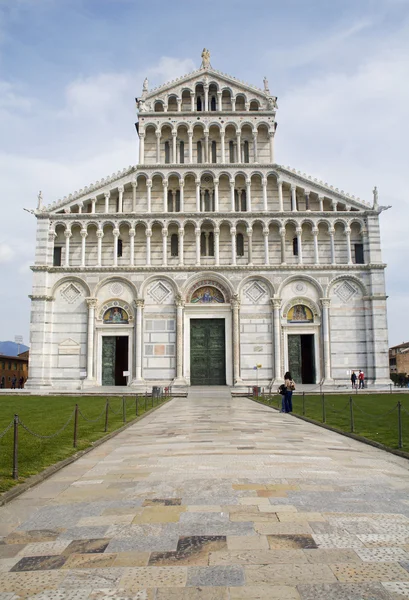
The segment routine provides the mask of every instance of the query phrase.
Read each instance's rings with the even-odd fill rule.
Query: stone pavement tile
[[[293,586],[313,581],[316,583],[329,583],[336,582],[336,577],[328,565],[308,564],[280,564],[279,568],[275,565],[269,565],[259,566],[253,565],[245,567],[246,581],[248,585],[286,585]]]
[[[24,597],[50,589],[56,589],[63,581],[66,576],[66,572],[59,570],[57,571],[45,571],[25,572],[0,574],[0,590],[3,592],[13,592]]]
[[[65,529],[59,528],[61,529],[43,530],[15,531],[7,536],[4,540],[6,544],[22,544],[55,541],[58,537]]]
[[[58,528],[64,528],[71,527],[76,524],[79,519],[88,516],[96,516],[101,514],[102,510],[108,507],[110,501],[104,500],[96,502],[84,493],[84,501],[74,504],[64,504],[42,507],[37,510],[33,515],[18,527],[18,531],[43,530],[48,530]]]
[[[187,567],[177,566],[165,566],[161,567],[145,567],[125,568],[118,587],[130,590],[149,587],[185,587],[187,578]]]
[[[229,588],[229,595],[230,600],[300,600],[300,595],[295,587],[285,586],[277,585],[279,586],[248,586]]]
[[[117,566],[119,566],[114,564],[117,554],[100,553],[96,554],[70,554],[62,568],[65,569],[94,568],[103,568]]]
[[[321,513],[313,512],[299,512],[295,513],[293,512],[289,512],[277,511],[277,517],[280,522],[285,522],[304,521],[309,523],[312,522],[318,522],[322,521],[325,523],[326,519]]]
[[[125,568],[108,567],[110,568],[78,569],[64,571],[66,570],[60,571],[66,574],[65,579],[60,584],[61,588],[77,589],[88,588],[94,589],[97,588],[119,588],[119,582],[124,573]]]
[[[156,523],[168,523],[179,522],[180,516],[185,510],[185,506],[162,506],[149,506],[143,509],[141,513],[135,516],[132,522],[133,524]]]
[[[314,533],[321,534],[337,535],[340,536],[344,535],[348,535],[348,532],[344,529],[334,526],[329,523],[324,521],[318,522],[314,522],[310,521],[309,524]]]
[[[134,512],[129,514],[115,515],[110,515],[87,517],[83,518],[78,521],[77,525],[78,527],[97,526],[109,526],[113,524],[127,524],[131,523],[134,517]],[[141,510],[140,508],[135,510]]]
[[[113,515],[111,516],[130,515],[137,514],[138,509],[139,510],[137,506],[112,506],[108,508],[107,508],[102,512],[101,516],[106,516]]]
[[[115,589],[104,588],[100,589],[93,589],[91,593],[87,596],[87,600],[156,600],[156,591],[154,588],[142,589],[138,591],[131,591],[123,589]]]
[[[6,545],[0,545],[0,559],[2,559],[11,558],[15,556],[24,548],[26,544],[12,544],[8,545],[4,544]]]
[[[137,551],[156,551],[160,552],[175,551],[176,549],[179,538],[179,532],[164,532],[160,535],[151,535],[142,533],[132,537],[116,538],[111,540],[107,548],[107,552],[112,553],[119,553]]]
[[[269,548],[268,541],[266,536],[255,535],[249,536],[227,536],[227,547],[229,551],[240,550],[266,550]]]
[[[294,485],[295,484],[267,484],[266,489],[272,491],[297,491],[301,488],[298,484]]]
[[[116,553],[116,557],[113,566],[118,567],[128,567],[147,566],[150,556],[150,552],[128,551],[130,552],[122,552]]]
[[[221,587],[240,586],[244,585],[245,581],[244,571],[242,567],[237,565],[235,566],[222,566],[200,567],[188,567],[187,587],[217,586]]]
[[[312,531],[307,522],[303,521],[298,522],[290,523],[289,522],[283,523],[278,522],[276,523],[255,523],[254,526],[255,531],[259,533],[264,535],[283,534],[311,534]]]
[[[240,505],[229,505],[221,506],[218,512],[226,512],[230,514],[258,514],[260,511],[260,507],[256,505],[244,505],[238,504]]]
[[[149,506],[154,506],[158,505],[165,506],[178,506],[182,504],[182,502],[181,498],[173,498],[165,499],[153,498],[151,499],[147,499],[143,502],[142,506],[144,507]]]
[[[360,565],[354,564],[335,564],[330,566],[339,581],[344,582],[358,583],[363,582],[376,581],[380,582],[385,581],[409,581],[409,573],[397,563],[388,562],[390,563],[361,563]]]
[[[261,490],[265,490],[267,489],[266,485],[260,484],[256,484],[247,483],[243,484],[233,484],[232,487],[235,490],[256,490],[254,491]]]
[[[266,498],[266,499],[270,498],[274,498],[287,497],[287,491],[283,490],[257,490],[257,496],[260,498]]]
[[[194,554],[176,551],[170,552],[152,552],[149,559],[148,566],[207,566],[209,563],[209,552],[203,550]]]
[[[233,597],[228,595],[228,588],[224,587],[190,587],[188,588],[158,588],[156,592],[156,596],[155,600],[227,600]]]
[[[211,513],[186,513],[180,514],[180,520],[178,525],[180,534],[185,536],[192,535],[239,535],[254,534],[252,523],[246,522],[235,523],[231,522],[227,514]]]
[[[278,535],[267,535],[267,539],[270,549],[316,549],[317,545],[315,541],[311,535],[301,534],[300,535],[294,534],[280,534]]]
[[[404,535],[380,534],[358,534],[357,537],[362,542],[364,546],[369,548],[373,547],[400,546],[405,550],[408,550],[409,547],[409,536]],[[405,548],[406,545],[408,548]]]
[[[52,556],[35,556],[23,557],[12,567],[11,571],[15,572],[26,571],[51,570],[60,569],[66,561],[66,557],[62,556],[50,555]]]
[[[110,540],[105,538],[100,539],[76,540],[71,541],[65,549],[63,550],[62,554],[67,556],[71,554],[103,553],[106,549],[108,545]]]
[[[264,505],[268,506],[272,503],[270,503],[268,498],[253,497],[249,497],[247,496],[245,497],[241,497],[238,499],[238,503],[242,505],[252,505],[259,506],[259,507]]]
[[[74,527],[68,528],[65,532],[61,533],[58,539],[61,540],[67,539],[72,540],[85,540],[99,538],[103,538],[108,529],[108,526],[90,526],[78,527]]]
[[[10,558],[0,559],[0,573],[4,573],[9,572],[20,559],[19,557],[12,557],[14,558]]]
[[[258,509],[262,512],[271,512],[294,513],[298,512],[298,508],[296,506],[287,504],[275,504],[271,505],[260,505]]]
[[[401,566],[407,570],[409,573],[409,562],[407,560],[401,561],[403,560],[399,560]]]
[[[237,564],[246,565],[250,564],[255,565],[280,564],[283,563],[305,563],[308,561],[301,550],[253,550],[247,551],[238,550],[234,551],[222,551],[209,553],[209,565],[233,565]]]
[[[312,550],[306,549],[304,553],[308,562],[311,563],[323,563],[327,564],[344,563],[362,563],[362,560],[354,550],[342,549],[316,549]]]
[[[380,583],[364,583],[360,584],[338,583],[333,584],[311,585],[299,585],[297,588],[300,594],[301,600],[391,600],[391,596],[387,593]]]
[[[230,521],[233,522],[279,522],[276,514],[272,512],[267,512],[263,513],[259,511],[255,511],[251,513],[247,512],[243,513],[237,512],[230,513]]]
[[[364,548],[360,549],[358,548],[355,550],[359,557],[365,562],[395,562],[399,561],[403,567],[402,561],[409,560],[409,554],[401,548],[387,547],[383,548],[379,547],[377,548]]]
[[[186,511],[189,512],[221,512],[225,511],[228,512],[227,507],[223,507],[220,505],[194,505],[190,506],[186,506]]]
[[[409,582],[383,582],[382,585],[389,594],[394,598],[402,598],[409,597]]]
[[[26,545],[18,554],[19,557],[26,557],[33,556],[58,555],[64,552],[64,551],[70,543],[70,541],[50,541],[52,542],[31,543]]]
[[[29,600],[88,600],[91,590],[89,587],[84,589],[68,590],[50,590],[38,593],[32,596],[30,594]]]
[[[323,548],[362,548],[363,544],[360,539],[356,536],[350,535],[345,534],[344,536],[321,534],[313,534],[313,537],[318,547]]]

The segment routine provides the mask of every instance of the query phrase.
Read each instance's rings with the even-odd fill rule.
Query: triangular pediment
[[[60,343],[59,346],[60,347],[78,347],[80,346],[76,341],[71,338],[67,338],[67,339]]]

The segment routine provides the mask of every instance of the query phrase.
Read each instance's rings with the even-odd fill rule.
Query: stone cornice
[[[33,301],[54,301],[55,299],[56,298],[50,295],[29,295],[28,297]]]
[[[386,264],[377,264],[364,265],[360,264],[348,265],[343,264],[335,265],[225,265],[221,266],[211,265],[171,265],[165,266],[161,265],[139,266],[103,266],[99,267],[95,266],[81,267],[54,267],[43,265],[30,266],[33,272],[39,272],[43,271],[62,274],[69,273],[107,273],[139,272],[143,273],[156,272],[194,272],[211,271],[222,272],[226,271],[233,272],[238,272],[242,271],[249,272],[289,272],[293,273],[313,271],[317,272],[321,271],[324,273],[335,271],[342,271],[348,274],[352,272],[382,270],[386,269]]]
[[[221,116],[233,119],[236,117],[242,118],[246,116],[252,119],[257,116],[266,117],[275,117],[276,109],[270,110],[261,109],[263,110],[251,111],[242,110],[240,111],[236,110],[222,111],[207,111],[193,112],[189,110],[183,111],[173,111],[161,112],[147,111],[139,114],[139,121],[143,121],[145,117],[157,119],[163,116],[163,120],[168,121],[168,117],[190,117],[194,123],[200,122],[200,117],[213,117],[214,121],[216,117]]]

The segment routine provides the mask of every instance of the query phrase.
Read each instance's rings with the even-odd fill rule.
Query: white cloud
[[[4,242],[0,242],[0,263],[4,263],[8,262],[13,258],[14,254],[14,252],[10,245]]]

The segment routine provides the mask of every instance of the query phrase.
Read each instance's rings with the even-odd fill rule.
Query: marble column
[[[143,329],[142,325],[143,321],[143,316],[144,300],[138,299],[133,302],[136,308],[136,320],[135,343],[135,380],[139,382],[143,381],[142,366],[142,362],[143,354],[142,350],[143,346]]]
[[[118,213],[123,213],[123,198],[124,188],[123,186],[119,186],[118,189]]]
[[[193,92],[190,93],[191,103],[191,112],[194,112],[195,110],[195,93]]]
[[[253,262],[252,241],[252,235],[253,231],[252,228],[248,228],[247,230],[248,248],[248,265],[252,266]]]
[[[240,375],[240,322],[239,311],[240,303],[239,298],[237,293],[231,299],[232,316],[233,352],[233,385],[238,385],[242,383]]]
[[[217,94],[217,108],[219,112],[222,111],[222,91],[218,91]]]
[[[271,299],[273,310],[273,337],[274,359],[274,380],[276,383],[282,378],[281,367],[281,337],[280,314],[281,304],[282,300],[279,298],[273,298]]]
[[[291,185],[291,210],[294,212],[298,211],[297,210],[296,188],[296,186],[295,185]]]
[[[298,256],[298,264],[303,264],[303,260],[302,243],[302,228],[297,226],[296,231],[297,240]]]
[[[177,158],[177,133],[176,131],[172,131],[172,162],[175,163],[179,162]]]
[[[324,370],[324,383],[332,383],[331,370],[331,359],[330,348],[329,325],[329,311],[331,299],[327,298],[321,298],[322,314],[322,330],[323,348]]]
[[[336,264],[335,253],[335,243],[334,239],[335,231],[334,227],[330,227],[329,229],[330,243],[331,260],[331,264]]]
[[[270,162],[273,163],[274,163],[274,132],[270,131],[269,133],[269,137],[270,155]]]
[[[177,111],[180,112],[181,112],[182,108],[182,98],[177,98]]]
[[[135,248],[134,244],[135,242],[135,231],[134,227],[129,229],[130,247],[130,266],[134,266]]]
[[[323,207],[324,196],[319,194],[318,196],[319,204],[319,211],[322,212],[323,212],[324,208]]]
[[[219,247],[220,237],[220,232],[219,228],[215,228],[214,231],[214,240],[215,260],[215,265],[219,267],[220,261]]]
[[[241,151],[241,131],[239,130],[236,135],[237,151],[237,163],[241,163],[242,162]]]
[[[264,257],[265,265],[269,265],[270,264],[269,257],[269,228],[265,228],[263,229],[264,243]]]
[[[87,340],[87,374],[86,381],[94,381],[94,334],[95,314],[95,310],[98,304],[97,298],[90,297],[86,298],[88,309],[88,317]]]
[[[85,267],[86,263],[86,239],[88,234],[86,229],[81,229],[80,233],[81,237],[81,267]]]
[[[179,249],[178,247],[179,255],[179,265],[183,267],[184,261],[184,231],[183,227],[178,229],[178,233]]]
[[[172,202],[171,208],[171,212],[175,212],[176,210],[176,190],[171,190]]]
[[[200,180],[196,180],[196,212],[198,213],[202,212],[200,210],[200,201],[201,197],[200,190]]]
[[[209,109],[209,86],[205,84],[203,87],[204,89],[204,107],[203,109],[206,113]]]
[[[118,241],[120,233],[119,229],[115,228],[113,230],[114,245],[113,250],[113,266],[116,267],[118,266]]]
[[[81,203],[78,203],[78,214],[82,214],[83,205],[82,201]]]
[[[160,149],[161,135],[161,131],[156,131],[156,161],[159,165],[161,162],[161,153]]]
[[[145,133],[141,132],[139,134],[139,164],[144,164],[144,158],[145,160],[144,151],[144,145]]]
[[[210,162],[209,155],[209,132],[205,130],[204,135],[205,139],[204,144],[204,163],[208,164]]]
[[[267,212],[268,208],[267,193],[267,178],[262,177],[262,184],[263,204],[263,211],[266,212]]]
[[[361,231],[362,242],[363,246],[364,260],[364,264],[371,264],[370,247],[368,233],[367,229],[363,228]]]
[[[182,385],[185,383],[183,375],[183,329],[184,307],[184,302],[182,297],[179,293],[175,298],[176,310],[176,380],[174,381],[174,385]]]
[[[189,155],[189,163],[192,164],[193,162],[193,131],[188,131],[188,137]]]
[[[350,240],[351,234],[351,229],[348,227],[346,227],[345,230],[346,243],[347,253],[347,262],[348,266],[353,264],[352,260],[351,243],[351,238]]]
[[[201,203],[200,212],[205,212],[206,209],[205,204],[205,190],[202,189],[201,192]]]
[[[105,213],[108,214],[109,212],[109,206],[110,192],[106,192],[104,193],[105,201]]]
[[[136,211],[136,196],[137,182],[138,181],[134,180],[131,182],[132,188],[132,212],[135,213]]]
[[[284,265],[286,264],[286,250],[285,246],[286,238],[286,232],[285,227],[281,227],[279,231],[281,240],[281,264]]]
[[[215,212],[219,212],[219,181],[218,179],[214,179],[214,208]]]
[[[222,130],[220,133],[221,139],[221,163],[224,164],[225,164],[226,161],[225,156],[225,131]]]
[[[164,178],[163,183],[163,212],[167,213],[168,211],[168,183]]]
[[[279,205],[279,212],[283,212],[284,209],[283,204],[283,181],[281,178],[277,178],[278,191]]]
[[[196,247],[196,266],[200,266],[201,258],[200,251],[201,231],[200,227],[195,229]]]
[[[258,161],[258,155],[257,144],[257,140],[258,136],[257,135],[257,131],[256,131],[254,132],[253,133],[253,138],[252,136],[253,142],[253,150],[254,162],[257,163]]]
[[[247,212],[252,212],[252,208],[251,189],[251,179],[246,179],[246,208]]]
[[[151,197],[152,181],[148,179],[146,183],[147,189],[147,212],[150,213],[151,213]]]
[[[179,179],[180,193],[180,212],[184,213],[184,186],[185,184],[183,179]]]
[[[97,200],[97,198],[92,198],[91,201],[91,213],[93,214],[95,213],[95,209]]]
[[[66,229],[64,233],[65,237],[65,265],[66,267],[70,266],[70,239],[72,235],[71,231],[67,229]]]
[[[236,99],[235,97],[231,97],[232,112],[235,112],[236,110]]]
[[[306,211],[309,211],[310,209],[310,193],[309,191],[305,191],[305,195]]]
[[[230,179],[230,185],[231,203],[231,212],[235,212],[235,181],[234,179]]]
[[[146,229],[145,233],[146,237],[146,264],[148,267],[151,263],[151,242],[152,230],[150,229]]]
[[[104,235],[104,233],[102,229],[98,229],[96,233],[97,237],[97,266],[102,266],[102,239]]]
[[[333,212],[337,212],[337,202],[336,200],[332,200],[331,203]]]
[[[163,227],[162,230],[162,241],[163,261],[163,266],[167,266],[167,245],[168,231],[167,229]]]
[[[236,230],[233,226],[230,230],[231,238],[231,248],[232,260],[231,264],[236,266]]]
[[[317,227],[312,228],[312,232],[314,239],[314,264],[317,265],[319,264],[319,254],[318,241],[318,237],[319,231]]]

